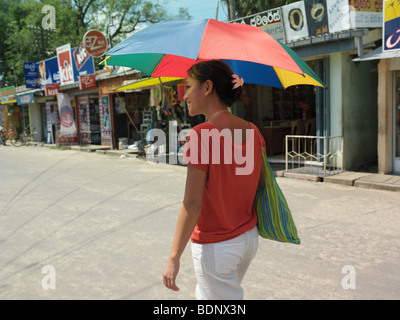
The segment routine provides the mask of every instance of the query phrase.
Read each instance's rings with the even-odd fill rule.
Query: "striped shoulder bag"
[[[265,180],[265,187],[262,189],[257,188],[254,204],[257,215],[257,225],[259,235],[263,238],[276,241],[296,244],[300,244],[300,240],[297,234],[297,230],[290,210],[286,200],[276,180],[266,156],[266,154],[260,137],[263,159],[263,164]]]

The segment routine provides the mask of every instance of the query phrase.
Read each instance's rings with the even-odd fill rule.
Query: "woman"
[[[190,131],[185,147],[184,159],[188,164],[184,200],[179,212],[175,236],[163,275],[163,282],[167,288],[177,291],[176,279],[179,269],[180,258],[190,238],[192,242],[192,254],[197,281],[196,292],[197,299],[243,299],[243,290],[240,284],[248,267],[256,252],[258,245],[257,219],[253,205],[256,189],[259,184],[262,161],[261,144],[262,139],[255,126],[244,120],[231,114],[228,109],[240,95],[242,90],[243,80],[234,74],[227,64],[217,60],[199,62],[189,69],[184,98],[191,116],[203,114],[209,121],[198,125]],[[246,152],[245,162],[241,157]],[[238,171],[248,166],[247,170]]]

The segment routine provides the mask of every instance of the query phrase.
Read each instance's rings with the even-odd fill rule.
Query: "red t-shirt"
[[[220,131],[213,125],[207,122],[195,126],[190,132],[184,150],[183,161],[206,172],[207,176],[203,199],[202,209],[196,226],[191,237],[192,242],[204,244],[219,242],[235,238],[241,234],[250,230],[256,225],[257,219],[253,203],[259,179],[262,162],[261,140],[265,148],[265,142],[255,125],[249,124],[250,135],[248,135],[246,141],[242,143],[241,131],[234,135],[227,129]]]

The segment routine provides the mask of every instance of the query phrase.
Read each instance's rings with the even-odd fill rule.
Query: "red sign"
[[[89,75],[80,75],[79,78],[79,86],[80,90],[83,90],[96,88],[95,74],[91,74]]]
[[[83,44],[88,54],[94,57],[100,57],[106,52],[107,48],[107,41],[105,36],[100,31],[94,30],[93,30],[86,32],[86,33],[83,38]]]
[[[60,84],[62,85],[66,84],[70,84],[74,82],[74,77],[72,61],[70,44],[68,44],[57,48],[57,56],[60,75]]]
[[[45,96],[56,96],[59,91],[59,84],[57,83],[53,83],[55,84],[46,84],[45,87]]]
[[[81,68],[86,62],[90,57],[90,56],[85,49],[82,42],[81,41],[79,45],[76,49],[73,54],[75,62],[76,69],[79,71]]]

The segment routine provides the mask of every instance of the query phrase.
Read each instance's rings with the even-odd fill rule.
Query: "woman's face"
[[[204,89],[205,83],[202,84],[196,79],[189,76],[186,80],[186,91],[184,96],[184,100],[186,101],[189,113],[190,116],[194,116],[202,113],[202,109],[204,108],[205,104],[205,98]]]

